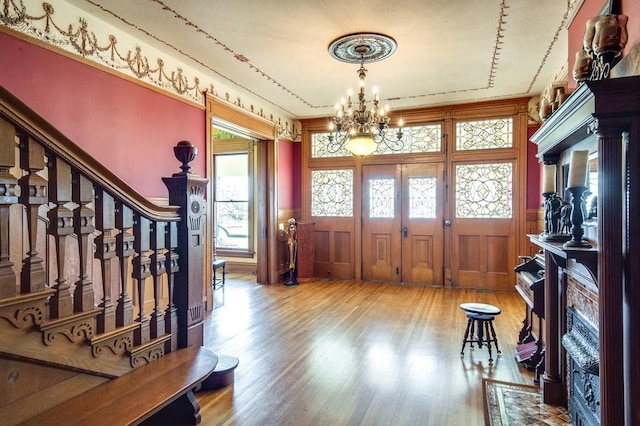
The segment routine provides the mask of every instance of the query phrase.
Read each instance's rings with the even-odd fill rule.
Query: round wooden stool
[[[495,344],[498,358],[502,355],[498,345],[498,341],[496,335],[493,325],[493,320],[495,316],[500,314],[501,310],[497,307],[489,304],[479,303],[461,303],[460,308],[465,311],[468,319],[460,354],[463,358],[466,344],[470,342],[471,351],[476,343],[480,349],[483,345],[487,346],[489,354],[489,363],[493,363],[492,352],[492,344]]]

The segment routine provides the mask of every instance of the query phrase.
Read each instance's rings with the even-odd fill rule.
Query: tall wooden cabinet
[[[567,371],[566,354],[559,339],[566,330],[567,309],[565,264],[558,264],[557,259],[581,262],[594,273],[597,297],[599,364],[599,405],[600,423],[604,425],[640,425],[640,264],[638,247],[640,230],[639,214],[640,208],[640,75],[596,81],[588,81],[578,88],[532,137],[532,141],[538,145],[538,156],[542,162],[562,165],[571,150],[588,146],[597,155],[598,185],[597,243],[589,254],[570,252],[562,249],[561,245],[538,244],[545,250],[548,286],[545,290],[546,307],[554,310],[555,321],[550,321],[547,313],[547,329],[545,371],[543,379],[544,402],[558,403],[574,379],[571,371]],[[558,174],[559,187],[564,184],[563,173]]]

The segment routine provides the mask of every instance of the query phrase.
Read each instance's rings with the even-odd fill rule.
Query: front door
[[[369,280],[381,280],[432,285],[443,285],[443,196],[444,192],[443,167],[441,163],[424,164],[370,165],[363,167],[363,199],[362,242],[363,278]]]

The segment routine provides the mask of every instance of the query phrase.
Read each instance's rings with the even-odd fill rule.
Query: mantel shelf
[[[562,242],[551,242],[543,241],[538,234],[528,234],[530,241],[534,244],[549,252],[553,255],[554,260],[559,267],[567,267],[567,260],[573,260],[585,266],[589,272],[597,287],[598,284],[598,251],[597,247],[585,248],[564,248]]]

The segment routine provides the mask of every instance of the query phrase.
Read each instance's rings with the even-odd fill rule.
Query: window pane
[[[456,165],[456,218],[512,218],[512,163],[502,163],[500,164],[462,165]]]
[[[353,216],[353,170],[349,169],[347,170],[320,170],[311,172],[311,212],[312,216],[332,216],[349,217]]]
[[[508,148],[513,147],[513,141],[512,118],[498,119],[475,121],[460,122],[456,123],[456,149],[460,151],[470,150]]]
[[[402,128],[403,136],[399,143],[396,136],[397,128],[388,128],[387,135],[388,142],[386,143],[377,138],[378,148],[371,155],[380,155],[387,154],[440,152],[441,148],[442,132],[440,123],[431,125],[408,127]],[[346,148],[346,143],[342,145],[335,139],[332,141],[329,140],[329,133],[314,133],[311,138],[311,158],[349,157],[352,155]]]
[[[216,201],[248,201],[249,196],[248,192],[249,186],[248,154],[244,153],[243,154],[219,155],[215,155],[216,192],[215,197]]]
[[[395,187],[395,179],[388,179],[383,178],[379,179],[370,179],[369,182],[369,218],[393,218],[395,214],[394,211]]]
[[[248,202],[216,202],[215,207],[216,223],[217,227],[216,234],[216,247],[220,248],[243,249],[248,249],[249,235],[249,231],[248,227],[249,221]]]
[[[437,179],[434,177],[426,177],[424,178],[409,178],[409,218],[426,218],[431,219],[436,218],[436,187]]]

